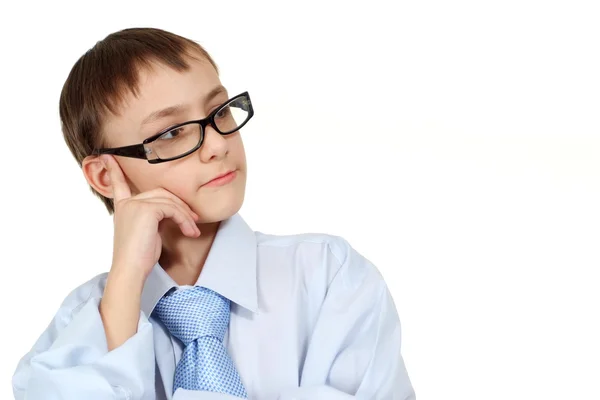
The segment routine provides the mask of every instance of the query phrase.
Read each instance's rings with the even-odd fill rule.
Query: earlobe
[[[112,188],[108,171],[104,162],[97,156],[87,156],[82,162],[82,172],[89,185],[102,195],[108,198],[113,198]]]

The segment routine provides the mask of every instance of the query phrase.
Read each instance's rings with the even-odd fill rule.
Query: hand
[[[162,248],[162,241],[158,230],[160,221],[167,218],[173,219],[185,236],[196,237],[201,234],[196,224],[198,216],[178,197],[164,189],[157,189],[133,196],[120,167],[113,156],[105,155],[101,159],[107,168],[113,192],[114,210],[114,242],[112,266],[108,276],[99,309],[105,331],[109,351],[119,347],[136,333],[139,319],[141,303],[141,294],[144,283],[160,256]]]
[[[201,233],[196,223],[198,217],[187,204],[170,192],[161,188],[146,192],[133,196],[120,167],[114,158],[108,154],[101,157],[108,171],[113,191],[114,211],[114,232],[113,265],[111,269],[125,269],[118,271],[129,277],[141,279],[142,285],[149,274],[154,265],[158,262],[162,248],[162,241],[158,231],[160,222],[167,218],[171,219],[177,224],[184,235],[190,237],[198,237]]]

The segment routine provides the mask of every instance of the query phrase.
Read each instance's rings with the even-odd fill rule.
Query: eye
[[[185,128],[185,126],[183,127],[179,127],[168,131],[161,135],[160,140],[168,140],[173,139],[177,137],[182,134]]]
[[[229,105],[220,110],[215,114],[215,118],[218,119],[222,119],[227,117],[230,116],[231,112],[230,107]]]

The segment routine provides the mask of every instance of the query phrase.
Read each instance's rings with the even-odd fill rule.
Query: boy
[[[246,176],[245,154],[239,130],[254,116],[249,93],[230,95],[222,85],[214,61],[196,42],[158,29],[128,29],[111,34],[78,59],[65,82],[60,99],[60,115],[65,139],[91,187],[114,216],[114,248],[110,272],[93,278],[68,295],[51,324],[20,362],[12,380],[15,399],[161,399],[403,399],[415,399],[400,352],[400,324],[394,304],[383,279],[375,267],[340,238],[326,235],[273,236],[252,231],[237,213],[244,199]]]

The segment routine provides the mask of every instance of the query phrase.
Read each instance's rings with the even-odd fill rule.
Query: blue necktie
[[[180,289],[167,294],[160,300],[154,311],[173,336],[179,339],[185,346],[182,356],[176,367],[173,392],[179,388],[224,393],[247,399],[247,394],[239,375],[223,343],[223,339],[229,323],[230,311],[230,301],[212,290],[202,287],[194,287],[189,289]]]

